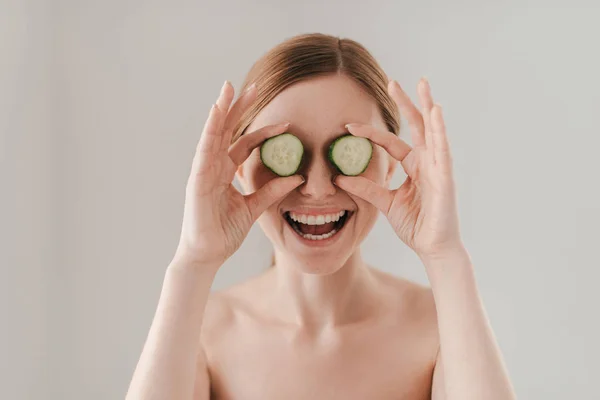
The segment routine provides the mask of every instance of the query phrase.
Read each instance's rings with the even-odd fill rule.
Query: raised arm
[[[190,260],[175,258],[167,268],[157,309],[127,394],[127,399],[192,399],[196,376],[205,377],[199,384],[196,390],[197,399],[209,400],[208,375],[197,369],[206,369],[206,364],[200,348],[199,340],[204,311],[210,290],[218,265],[202,265]]]
[[[476,284],[473,267],[469,254],[464,248],[458,248],[436,257],[422,259],[430,281],[436,304],[440,342],[440,351],[434,373],[434,383],[432,400],[463,399],[515,399],[516,397],[503,362],[501,354],[489,322]]]
[[[418,90],[422,111],[418,110],[397,82],[390,81],[387,90],[409,122],[414,149],[392,132],[378,130],[373,126],[361,124],[350,124],[346,126],[353,135],[365,137],[382,147],[401,164],[408,176],[406,180],[398,189],[390,190],[364,177],[337,176],[335,182],[339,187],[373,204],[385,214],[400,239],[416,252],[424,264],[433,290],[438,317],[440,340],[440,351],[434,374],[433,400],[513,400],[515,396],[477,290],[472,263],[461,238],[451,156],[441,107],[433,102],[428,82],[423,78],[419,83]]]
[[[216,103],[211,110],[198,144],[186,188],[186,194],[181,236],[175,256],[166,271],[157,309],[139,360],[133,375],[127,395],[127,400],[175,400],[208,399],[210,390],[206,362],[200,340],[204,312],[213,280],[222,263],[238,249],[253,224],[264,210],[303,182],[300,176],[273,179],[253,194],[242,195],[232,184],[237,167],[250,155],[251,149],[267,138],[282,133],[287,125],[271,125],[247,134],[230,146],[233,128],[243,114],[256,98],[256,88],[251,87],[230,107],[234,95],[232,86],[226,81]]]

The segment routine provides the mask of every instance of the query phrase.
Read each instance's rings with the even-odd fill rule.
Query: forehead
[[[326,140],[346,131],[344,124],[355,122],[370,124],[385,129],[384,123],[374,99],[362,89],[358,83],[343,75],[330,75],[310,79],[296,83],[282,91],[268,104],[262,109],[248,128],[247,133],[265,126],[286,122],[291,122],[290,130],[305,139],[319,137]]]

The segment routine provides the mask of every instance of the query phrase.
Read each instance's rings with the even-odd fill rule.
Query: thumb
[[[362,199],[372,204],[386,215],[387,215],[392,202],[393,196],[389,190],[366,178],[361,176],[350,176],[338,175],[335,179],[334,183],[341,189]]]
[[[256,221],[263,212],[274,203],[299,186],[305,181],[303,177],[298,175],[287,177],[281,177],[273,179],[255,192],[245,196],[246,203],[251,215],[253,221]]]

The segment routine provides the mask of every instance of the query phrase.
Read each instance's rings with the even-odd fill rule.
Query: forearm
[[[503,362],[502,356],[489,323],[476,283],[472,262],[466,249],[460,248],[441,257],[422,258],[432,287],[437,310],[441,357],[444,369],[446,394],[449,400],[458,399],[463,400],[472,399],[503,400],[516,398]]]
[[[157,309],[127,394],[127,399],[159,400],[174,399],[191,399],[193,394],[198,354],[200,347],[200,334],[204,311],[214,277],[218,268],[211,266],[194,265],[191,261],[176,257],[167,268]]]

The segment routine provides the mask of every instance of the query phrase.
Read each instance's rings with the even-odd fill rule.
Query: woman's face
[[[299,82],[287,88],[272,100],[257,116],[245,132],[249,133],[265,126],[287,122],[291,123],[287,131],[297,136],[304,146],[303,162],[298,173],[306,179],[305,183],[274,204],[263,213],[258,221],[262,229],[278,251],[294,262],[305,273],[328,274],[337,271],[356,250],[376,222],[378,211],[373,205],[342,190],[333,184],[332,178],[338,173],[328,159],[328,148],[334,139],[347,132],[345,124],[355,122],[369,124],[383,130],[387,130],[374,100],[349,78],[342,75],[332,75]],[[238,178],[246,193],[254,192],[270,180],[277,176],[261,163],[260,151],[257,147],[252,154],[238,170]],[[395,167],[390,156],[380,147],[373,143],[373,156],[363,176],[386,187]],[[335,220],[340,213],[345,214],[336,222],[325,222],[330,219]],[[291,217],[304,222],[292,222]]]

